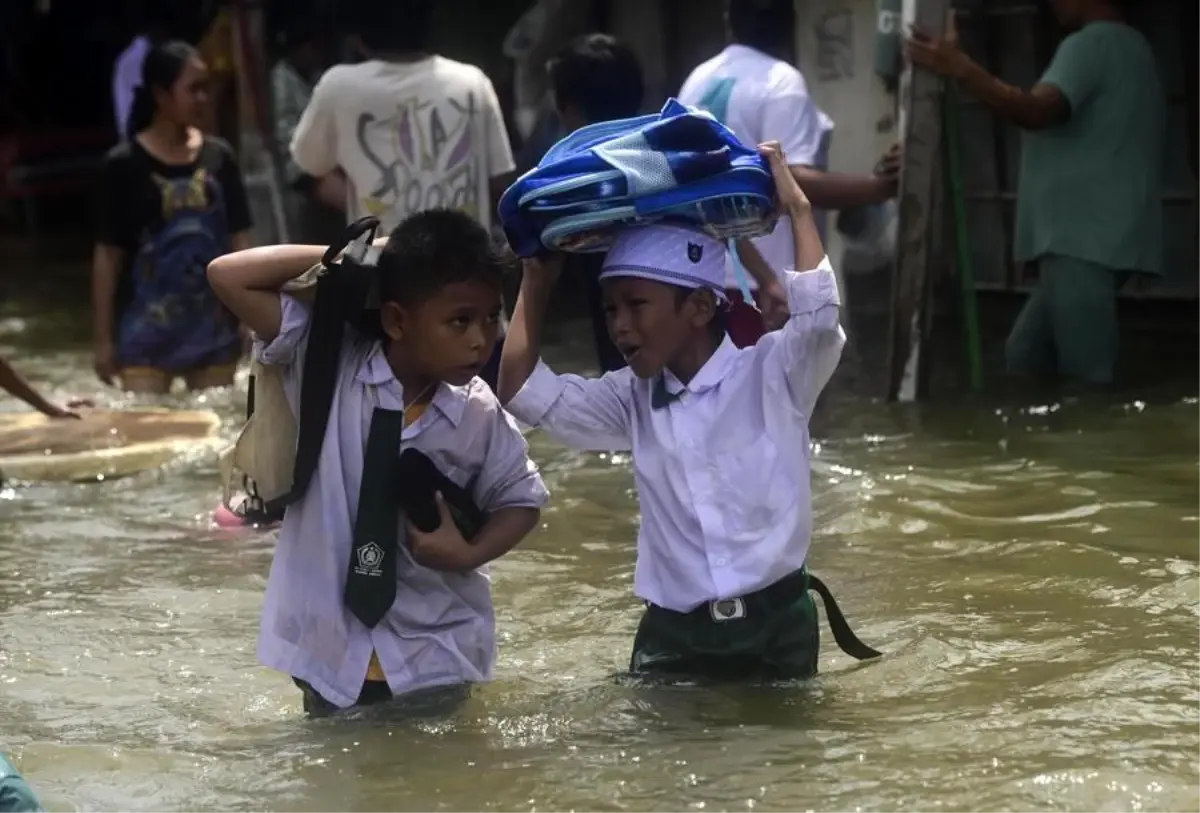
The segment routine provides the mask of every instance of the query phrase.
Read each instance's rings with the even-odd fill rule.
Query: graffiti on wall
[[[855,55],[853,13],[849,5],[838,3],[821,12],[813,28],[816,45],[816,63],[818,77],[824,81],[835,81],[853,78],[855,74]]]

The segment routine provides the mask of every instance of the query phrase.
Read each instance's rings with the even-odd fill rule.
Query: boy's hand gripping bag
[[[231,502],[238,492],[244,492],[249,499],[263,505],[286,503],[301,496],[294,494],[298,444],[300,429],[285,393],[281,369],[274,365],[265,365],[254,359],[251,363],[247,421],[234,444],[221,455],[220,470],[223,486],[223,504],[232,511]],[[322,260],[283,287],[282,291],[313,307],[321,279],[329,274],[346,274],[373,266],[379,252],[373,241],[379,224],[378,218],[365,217],[349,225],[342,240],[330,246]],[[360,317],[351,321],[366,328],[368,320]],[[332,342],[335,352],[340,351],[340,335]],[[314,345],[310,333],[310,348]]]

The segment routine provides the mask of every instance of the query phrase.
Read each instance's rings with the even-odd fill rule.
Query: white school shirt
[[[781,330],[767,334],[755,346],[738,350],[728,338],[686,386],[665,371],[666,389],[683,396],[660,410],[650,407],[654,380],[639,379],[627,368],[596,378],[554,374],[542,361],[507,407],[513,415],[570,447],[583,450],[631,450],[641,513],[634,589],[637,597],[674,611],[686,612],[707,601],[739,597],[772,584],[804,565],[812,536],[808,423],[814,404],[838,364],[846,338],[839,324],[839,297],[835,274],[826,257],[815,271],[783,273],[792,317]]]
[[[779,142],[790,165],[803,165],[826,170],[833,122],[810,98],[804,76],[794,66],[751,47],[734,43],[694,69],[682,86],[678,98],[684,104],[705,109],[734,132],[739,140],[751,147],[774,140]],[[777,274],[795,267],[794,243],[789,219],[781,216],[772,233],[753,241],[765,260]],[[730,258],[726,260],[726,286],[732,290],[741,287]],[[825,230],[825,212],[814,210],[814,219],[823,238]],[[757,289],[756,281],[747,274],[750,289]]]
[[[463,574],[439,572],[414,563],[406,543],[406,527],[399,515],[396,600],[376,627],[368,629],[345,606],[343,600],[368,432],[374,407],[403,410],[403,389],[395,378],[379,343],[352,339],[349,331],[341,353],[336,390],[318,463],[306,495],[287,509],[279,535],[266,590],[258,646],[259,660],[266,666],[308,682],[324,697],[339,707],[351,707],[360,694],[373,650],[395,695],[441,685],[482,682],[490,679],[496,652],[495,621],[487,568]],[[440,384],[425,414],[402,431],[402,443],[423,451],[449,479],[470,490],[477,505],[487,513],[507,507],[540,508],[549,497],[522,433],[486,384],[477,377],[463,387]],[[301,302],[283,295],[281,333],[269,343],[255,342],[254,353],[259,362],[283,366],[285,392],[294,413],[299,414],[300,375],[309,331],[309,311]]]

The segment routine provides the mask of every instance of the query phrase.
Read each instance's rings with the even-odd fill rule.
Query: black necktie
[[[404,412],[376,408],[373,413],[368,434],[350,559],[344,595],[346,607],[367,627],[372,628],[385,616],[395,600],[397,586],[396,559],[398,555],[397,464],[404,422]]]
[[[679,392],[673,393],[667,389],[664,377],[661,375],[657,377],[652,385],[651,394],[651,407],[656,410],[664,408],[674,402],[679,400],[685,391],[681,389]]]

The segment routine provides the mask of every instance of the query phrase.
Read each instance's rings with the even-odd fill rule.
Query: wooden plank
[[[925,377],[921,372],[923,335],[929,319],[927,312],[932,287],[930,265],[935,256],[930,239],[931,230],[941,226],[933,207],[938,166],[941,158],[941,79],[933,74],[906,66],[900,82],[900,124],[905,147],[899,197],[896,269],[893,277],[887,397],[890,401],[911,402],[920,396],[918,383]],[[944,31],[950,0],[904,0],[905,23],[912,21],[928,32],[939,35]]]

